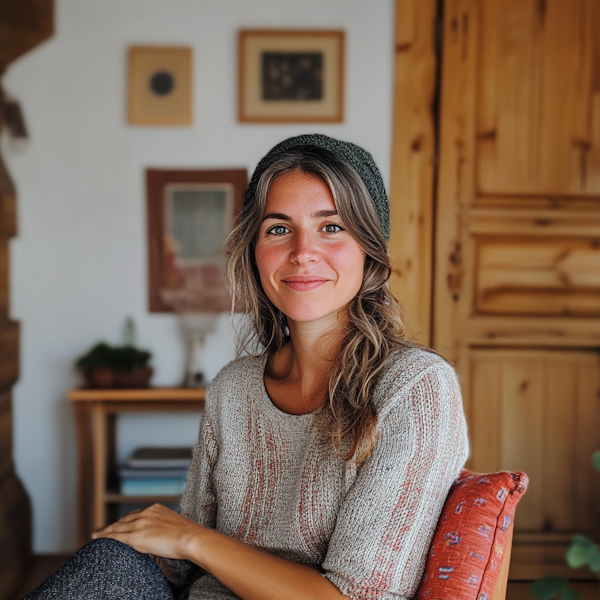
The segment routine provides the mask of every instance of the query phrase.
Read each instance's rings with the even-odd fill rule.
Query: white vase
[[[184,380],[185,387],[201,387],[205,386],[207,382],[204,370],[204,360],[203,362],[206,335],[215,331],[216,327],[216,315],[203,313],[180,313],[180,321],[186,340],[187,353],[186,360],[186,368]]]

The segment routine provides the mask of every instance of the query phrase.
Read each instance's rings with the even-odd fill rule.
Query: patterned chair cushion
[[[430,548],[423,577],[415,598],[419,600],[491,600],[505,553],[516,505],[528,486],[528,477],[522,473],[502,472],[491,474],[477,474],[463,470],[451,489],[444,505]]]

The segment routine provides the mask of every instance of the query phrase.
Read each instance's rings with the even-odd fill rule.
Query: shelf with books
[[[120,493],[124,496],[157,496],[182,495],[184,491],[192,458],[193,447],[143,447],[135,450],[124,465],[117,470],[120,483]]]
[[[179,503],[182,493],[170,493],[174,491],[183,492],[184,473],[189,467],[192,452],[186,448],[185,465],[172,462],[166,464],[144,462],[122,465],[120,470],[116,462],[115,427],[117,414],[129,412],[201,412],[204,408],[205,388],[149,388],[140,390],[90,389],[72,390],[68,395],[74,406],[76,419],[78,446],[78,512],[77,541],[81,546],[91,539],[91,533],[105,526],[117,515],[119,504]],[[152,490],[148,487],[146,491],[162,492],[153,494],[139,493],[142,489],[130,483],[125,488],[126,494],[121,486],[123,481],[132,481],[136,474],[147,481],[156,477],[143,477],[155,469],[164,471],[165,467],[178,483],[179,487],[160,486]]]

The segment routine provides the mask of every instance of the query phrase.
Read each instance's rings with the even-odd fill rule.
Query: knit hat
[[[245,196],[245,205],[253,201],[259,179],[268,167],[272,165],[279,156],[289,150],[315,147],[329,151],[339,160],[347,163],[355,169],[366,186],[380,217],[382,230],[385,240],[389,240],[389,204],[382,177],[370,153],[357,145],[332,138],[322,134],[307,134],[287,139],[273,147],[259,162],[254,172]]]

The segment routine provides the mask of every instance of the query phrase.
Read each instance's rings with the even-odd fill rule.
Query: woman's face
[[[260,228],[255,250],[255,257],[263,289],[273,304],[291,320],[297,322],[332,321],[356,295],[361,287],[366,256],[363,250],[344,228],[328,186],[318,177],[298,172],[291,172],[279,176],[272,184],[268,195],[264,218]]]

